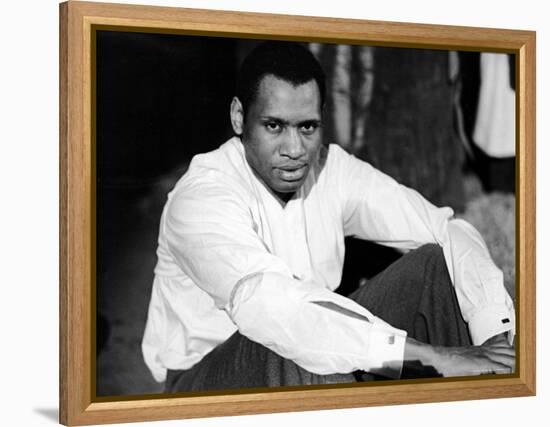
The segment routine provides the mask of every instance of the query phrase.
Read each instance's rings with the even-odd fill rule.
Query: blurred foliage
[[[509,194],[494,192],[496,193],[481,194],[477,195],[467,203],[465,213],[456,216],[463,218],[477,228],[485,240],[489,249],[490,253],[498,267],[502,269],[504,276],[504,283],[508,291],[513,299],[515,295],[515,195]]]

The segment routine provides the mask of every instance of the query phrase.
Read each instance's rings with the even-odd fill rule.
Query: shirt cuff
[[[372,327],[369,337],[368,357],[370,366],[368,372],[394,379],[398,379],[401,377],[406,339],[407,335],[405,331],[389,327],[383,324],[374,323]]]
[[[468,324],[472,340],[474,345],[480,345],[490,338],[497,335],[510,331],[509,341],[512,341],[515,327],[515,320],[513,315],[505,305],[497,305],[485,307],[475,313],[470,319]]]

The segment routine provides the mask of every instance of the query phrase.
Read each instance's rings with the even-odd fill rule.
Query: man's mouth
[[[304,176],[307,169],[306,164],[302,164],[298,165],[285,165],[276,168],[278,169],[280,178],[286,181],[294,181],[301,180]]]

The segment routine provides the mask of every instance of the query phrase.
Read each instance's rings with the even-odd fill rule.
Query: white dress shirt
[[[503,285],[502,273],[492,262],[486,246],[477,231],[464,221],[454,219],[451,208],[436,208],[418,194],[335,145],[323,150],[300,189],[283,207],[249,168],[240,139],[234,137],[213,152],[195,156],[188,170],[170,193],[161,218],[154,282],[142,347],[145,361],[158,382],[166,379],[166,369],[188,369],[237,331],[312,372],[320,374],[348,373],[359,369],[398,377],[402,366],[406,333],[392,327],[356,303],[333,292],[340,284],[345,253],[344,238],[351,235],[407,251],[429,242],[441,245],[464,319],[468,324],[474,344],[480,344],[491,336],[515,329],[514,306]]]

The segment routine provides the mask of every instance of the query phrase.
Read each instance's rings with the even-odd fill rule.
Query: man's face
[[[297,86],[268,74],[261,80],[255,99],[245,112],[242,137],[248,163],[273,193],[285,202],[304,184],[312,163],[316,160],[321,144],[321,105],[319,89],[315,80]]]

